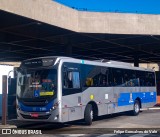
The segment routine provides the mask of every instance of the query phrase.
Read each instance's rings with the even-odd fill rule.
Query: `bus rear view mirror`
[[[22,77],[20,77],[18,81],[18,85],[20,86],[24,85],[24,80],[25,82],[24,77],[23,75]]]

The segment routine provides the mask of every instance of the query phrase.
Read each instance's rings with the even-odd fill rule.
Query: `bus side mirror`
[[[18,81],[18,86],[21,86],[21,78],[19,78]]]
[[[20,86],[24,85],[24,78],[22,77],[21,76],[18,80],[18,85]]]

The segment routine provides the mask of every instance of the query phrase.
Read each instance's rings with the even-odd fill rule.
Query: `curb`
[[[0,129],[6,129],[17,128],[17,126],[13,125],[0,125]]]

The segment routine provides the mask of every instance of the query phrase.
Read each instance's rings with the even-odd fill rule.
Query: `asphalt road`
[[[114,129],[120,128],[121,129],[133,128],[136,129],[146,128],[151,129],[160,128],[160,109],[156,110],[145,110],[141,112],[138,116],[132,116],[128,113],[123,113],[110,115],[99,117],[96,121],[95,120],[91,126],[86,126],[84,122],[82,120],[78,121],[71,122],[63,124],[56,124],[40,122],[40,123],[21,122],[17,122],[17,128],[20,129],[35,129],[42,130],[42,133],[45,134],[51,133],[64,134],[78,134],[76,133],[83,134],[98,134],[113,133]]]

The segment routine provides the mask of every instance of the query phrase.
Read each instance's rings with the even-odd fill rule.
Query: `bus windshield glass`
[[[23,71],[20,71],[18,74],[18,78],[17,85],[18,83],[17,92],[17,96],[20,98],[49,98],[53,97],[56,93],[57,87],[57,70],[55,69],[42,69],[36,70],[38,69],[23,69]]]

